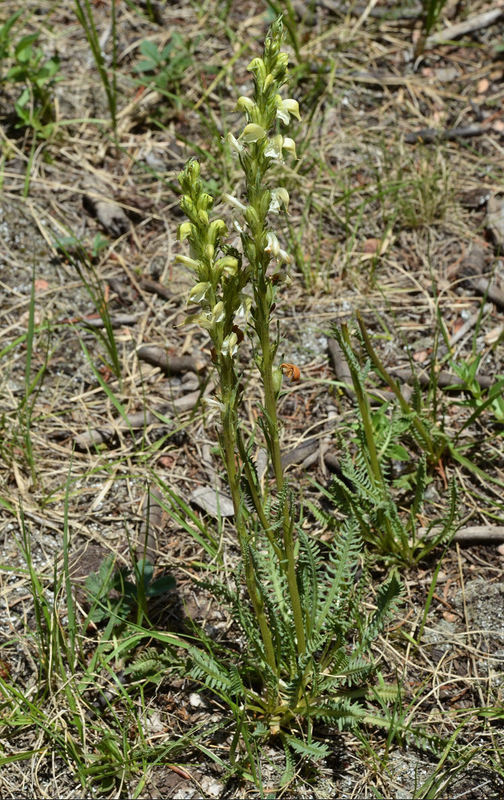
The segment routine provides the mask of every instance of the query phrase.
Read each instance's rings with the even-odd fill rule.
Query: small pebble
[[[204,702],[198,693],[191,693],[189,697],[189,703],[192,708],[199,708],[203,706],[204,706]]]

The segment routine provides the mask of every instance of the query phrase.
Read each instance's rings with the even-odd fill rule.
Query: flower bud
[[[215,269],[227,276],[234,276],[237,274],[239,263],[237,258],[228,255],[223,257],[219,259],[215,262]]]
[[[194,181],[199,177],[200,173],[200,163],[196,160],[192,160],[187,166],[187,173],[189,178]]]
[[[257,124],[253,123],[247,124],[242,133],[240,138],[242,138],[244,142],[249,143],[254,143],[261,140],[266,136],[266,132],[263,127]]]
[[[289,57],[286,52],[279,52],[277,56],[275,65],[273,71],[276,78],[286,73],[288,67]]]
[[[212,207],[214,200],[212,196],[203,191],[198,199],[198,205],[200,209],[207,209]]]
[[[252,114],[253,110],[257,108],[257,107],[253,100],[246,96],[240,96],[237,102],[237,109],[243,112],[248,114],[249,116]]]
[[[270,191],[266,189],[262,193],[260,197],[259,204],[259,210],[260,216],[264,218],[267,214],[269,210],[271,196]]]
[[[264,80],[263,87],[263,91],[266,91],[273,82],[274,80],[274,76],[270,73],[268,73],[265,78]]]
[[[260,226],[260,221],[259,216],[255,208],[249,205],[245,211],[245,218],[251,230],[255,232]]]
[[[280,391],[282,386],[283,376],[282,370],[278,367],[274,367],[272,372],[273,386],[274,391],[277,396]]]
[[[255,263],[257,253],[256,252],[256,248],[253,242],[248,238],[244,243],[244,251],[247,258],[250,264]]]
[[[254,72],[257,79],[263,82],[266,76],[266,68],[264,62],[262,58],[256,57],[250,63],[247,68],[248,71]]]
[[[198,273],[202,265],[201,262],[181,254],[177,254],[175,257],[176,262],[180,263]]]
[[[195,228],[193,224],[189,221],[185,221],[179,225],[178,232],[178,237],[179,241],[183,241],[188,237],[192,237],[195,232]]]
[[[183,195],[180,201],[180,205],[183,212],[189,217],[193,219],[196,213],[196,209],[194,203],[189,195]]]
[[[188,302],[192,302],[199,303],[204,299],[207,293],[211,288],[211,282],[200,282],[193,287],[189,293],[188,298]]]
[[[225,223],[222,219],[214,219],[210,224],[208,228],[208,234],[207,232],[208,241],[214,245],[216,244],[219,239],[227,234],[227,227]]]

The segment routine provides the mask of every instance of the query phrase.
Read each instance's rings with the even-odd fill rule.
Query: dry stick
[[[114,424],[108,423],[103,425],[98,428],[92,429],[76,436],[75,441],[76,447],[83,450],[100,444],[113,438],[116,433],[143,428],[145,426],[157,423],[162,424],[159,418],[168,414],[177,415],[193,409],[202,396],[202,391],[196,390],[177,399],[170,403],[164,404],[153,411],[145,410],[120,418]],[[203,392],[203,396],[210,394],[215,388],[215,383],[210,382]]]
[[[470,278],[469,282],[472,288],[480,294],[485,296],[486,295],[488,299],[500,307],[504,309],[504,292],[502,289],[490,282],[485,278]]]
[[[410,8],[400,7],[396,9],[387,8],[383,9],[374,7],[369,10],[368,16],[379,19],[384,18],[387,22],[401,20],[417,20],[422,12],[422,7],[418,4],[416,7]],[[335,13],[354,16],[363,14],[366,9],[364,5],[343,4],[337,0],[319,0],[319,5]]]
[[[480,309],[473,313],[459,329],[450,337],[449,342],[450,349],[454,347],[460,340],[464,338],[469,331],[475,326],[483,315],[489,313],[492,309],[491,304],[485,304],[482,310]]]
[[[349,35],[349,39],[352,39],[365,22],[367,18],[374,8],[378,1],[379,0],[369,0],[367,5],[351,30]]]
[[[491,25],[495,23],[504,13],[504,6],[500,5],[499,7],[472,17],[462,22],[449,27],[440,32],[430,35],[425,42],[425,48],[429,49],[441,43],[450,41],[459,37]]]
[[[470,526],[462,528],[454,534],[453,541],[467,544],[490,543],[495,543],[504,541],[504,526],[481,525],[483,526]],[[440,532],[441,528],[435,527],[428,531],[428,538],[433,537]],[[422,527],[418,529],[419,536],[427,536],[427,528]]]
[[[474,124],[469,126],[457,127],[444,130],[437,130],[433,128],[425,128],[405,134],[404,141],[409,144],[422,143],[430,143],[439,142],[445,140],[449,141],[461,138],[468,138],[483,135],[490,130],[489,124],[483,125]]]
[[[428,386],[432,378],[426,372],[422,371],[414,372],[408,368],[403,368],[389,372],[392,376],[406,382],[417,380],[421,386]],[[436,374],[436,381],[438,386],[442,388],[451,387],[456,391],[462,390],[465,384],[463,380],[457,376],[447,371],[442,370]],[[474,378],[480,386],[485,389],[491,388],[495,382],[495,378],[485,375],[478,375]]]
[[[189,371],[197,373],[202,371],[207,366],[204,360],[189,356],[169,356],[164,347],[153,345],[143,345],[136,349],[137,357],[153,366],[158,366],[166,375],[171,375]]]
[[[145,291],[150,293],[155,294],[167,300],[173,300],[174,296],[172,292],[165,286],[158,282],[148,278],[143,277],[139,279],[139,284]]]
[[[338,381],[344,384],[343,390],[349,399],[355,400],[355,392],[352,386],[352,380],[349,368],[340,345],[335,339],[328,338],[328,350],[333,368]],[[389,401],[393,400],[395,396],[393,392],[374,389],[369,389],[367,393],[381,401]]]
[[[137,314],[117,314],[109,317],[109,321],[112,328],[118,328],[124,326],[136,324],[141,315]],[[89,328],[98,329],[106,327],[105,321],[100,317],[94,318],[88,317],[90,318],[77,318],[70,320],[63,320],[63,322],[76,323],[82,324]]]
[[[348,367],[341,349],[337,341],[333,339],[328,339],[328,349],[332,364],[338,381],[345,384],[344,391],[350,399],[354,399],[354,391],[349,384],[351,380]],[[390,374],[406,384],[417,380],[421,386],[429,385],[431,378],[425,371],[414,372],[408,368],[390,371]],[[464,387],[464,381],[456,375],[443,370],[436,374],[436,380],[439,387],[444,388],[449,386],[456,390]],[[494,385],[496,379],[486,375],[478,375],[474,378],[482,388],[487,389]],[[391,400],[396,396],[390,391],[369,390],[369,393],[375,395],[378,399]]]

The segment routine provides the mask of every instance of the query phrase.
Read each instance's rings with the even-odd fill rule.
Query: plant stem
[[[277,401],[273,378],[273,369],[274,349],[271,345],[269,330],[269,323],[270,311],[269,304],[264,293],[259,298],[259,292],[255,290],[255,298],[258,303],[258,316],[256,323],[262,355],[261,368],[264,395],[266,418],[266,425],[268,429],[268,441],[273,467],[277,489],[281,493],[285,484],[281,459],[277,410]],[[306,640],[302,610],[297,580],[294,542],[292,532],[293,525],[287,498],[283,497],[283,544],[286,561],[286,573],[296,634],[298,654],[302,655],[306,649]]]
[[[236,463],[238,418],[236,407],[236,380],[231,359],[227,357],[222,357],[220,370],[223,408],[222,415],[222,437],[224,456],[229,484],[235,515],[235,521],[245,572],[245,576],[248,593],[258,622],[265,651],[266,662],[276,675],[277,669],[273,641],[260,590],[258,590],[254,567],[249,549],[247,532],[243,515],[244,504],[240,487],[240,478]]]
[[[437,463],[445,447],[445,444],[440,450],[436,447],[432,437],[427,429],[404,397],[396,381],[388,372],[380,360],[370,341],[366,328],[358,311],[356,315],[366,350],[370,358],[377,373],[391,388],[398,400],[402,411],[406,414],[411,415],[413,425],[415,428],[419,437],[428,451],[429,459],[432,463]]]
[[[386,494],[383,476],[376,446],[374,433],[370,410],[369,402],[362,383],[350,358],[348,364],[363,426],[367,449],[367,457],[369,458],[370,474],[375,485],[384,499]],[[395,536],[388,513],[380,513],[385,530],[386,536],[385,548],[388,540],[392,549]],[[341,332],[342,338],[349,351],[351,351],[351,344],[347,326],[343,324],[341,327]]]

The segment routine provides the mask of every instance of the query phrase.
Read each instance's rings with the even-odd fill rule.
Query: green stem
[[[369,402],[362,383],[350,359],[348,359],[348,364],[364,430],[368,453],[370,470],[373,482],[380,492],[382,497],[386,494],[384,480],[376,447],[370,409]],[[380,514],[386,531],[386,535],[388,542],[392,548],[394,541],[394,534],[388,513]],[[341,331],[343,340],[348,349],[351,350],[351,344],[347,326],[342,324]],[[389,546],[386,541],[385,546]]]
[[[256,482],[250,466],[248,458],[240,438],[238,438],[238,445],[246,480],[248,485],[252,501],[262,527],[274,551],[277,558],[281,561],[284,557],[283,551],[279,546],[276,540],[270,524],[267,518],[264,508],[264,504],[260,493],[256,487]]]
[[[221,364],[221,376],[222,400],[224,407],[222,414],[222,432],[224,456],[231,495],[234,509],[236,526],[245,572],[245,578],[248,592],[260,630],[265,652],[266,661],[273,672],[277,675],[277,668],[273,641],[261,594],[257,587],[257,582],[252,559],[250,555],[248,537],[243,516],[243,501],[241,493],[239,474],[236,464],[237,440],[237,416],[235,404],[236,393],[234,385],[235,381],[231,359],[225,358]]]
[[[406,414],[411,415],[412,422],[419,436],[427,450],[431,460],[435,463],[438,461],[441,454],[436,448],[429,432],[404,397],[396,381],[388,372],[380,360],[372,345],[363,321],[358,311],[356,315],[366,350],[378,375],[381,377],[384,382],[390,386],[398,401],[402,411]]]
[[[279,439],[276,397],[273,380],[273,362],[274,354],[269,335],[269,317],[270,313],[269,304],[264,293],[255,292],[258,311],[257,325],[262,357],[261,372],[264,394],[268,439],[277,489],[280,493],[284,487],[284,479]],[[288,503],[284,497],[283,502],[283,543],[286,560],[286,573],[296,634],[298,655],[302,655],[306,650],[306,640],[300,595],[297,580],[294,542],[292,532],[292,526]]]

